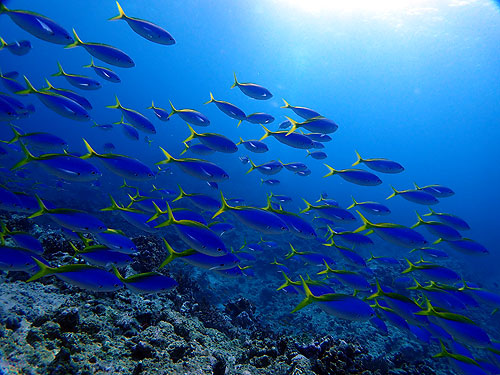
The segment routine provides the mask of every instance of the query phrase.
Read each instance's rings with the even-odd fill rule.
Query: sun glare
[[[302,11],[306,14],[318,16],[322,16],[329,15],[333,13],[341,14],[364,13],[369,13],[374,15],[379,14],[412,12],[413,10],[428,7],[436,3],[436,0],[278,0],[283,6]]]

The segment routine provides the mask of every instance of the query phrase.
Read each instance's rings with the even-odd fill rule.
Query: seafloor
[[[0,278],[0,374],[45,374],[49,375],[96,374],[358,374],[452,374],[445,361],[430,359],[437,348],[421,344],[408,333],[389,328],[389,334],[384,336],[368,323],[354,323],[332,318],[313,305],[295,314],[289,313],[298,302],[300,297],[275,290],[282,280],[278,274],[260,273],[257,267],[255,279],[225,279],[177,261],[161,271],[175,278],[180,285],[167,294],[140,296],[125,289],[112,293],[92,293],[69,285],[52,276],[27,284],[27,273],[17,272],[3,273]],[[69,244],[61,232],[42,221],[35,222],[16,215],[0,216],[10,229],[27,231],[39,238],[45,248],[44,257],[53,265],[74,262]],[[133,238],[140,251],[133,264],[123,271],[128,274],[151,271],[167,256],[158,237],[139,235]],[[171,237],[172,246],[182,246],[181,242]],[[232,233],[232,241],[241,237],[242,233]]]

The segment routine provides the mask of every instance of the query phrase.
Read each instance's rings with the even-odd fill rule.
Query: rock
[[[64,310],[56,315],[55,320],[60,326],[62,332],[77,332],[79,328],[80,320],[79,312],[78,308],[70,308]]]
[[[132,350],[131,351],[131,355],[132,359],[137,360],[142,360],[146,358],[152,358],[154,355],[154,349],[148,344],[144,342],[140,341],[140,342],[133,346]]]

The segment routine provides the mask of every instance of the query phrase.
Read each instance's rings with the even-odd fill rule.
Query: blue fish
[[[87,110],[91,110],[92,106],[90,102],[84,97],[70,90],[58,88],[54,87],[46,78],[47,88],[42,88],[41,91],[50,91],[57,94],[64,96],[76,102],[81,105],[81,106]]]
[[[216,100],[213,96],[211,92],[210,93],[210,100],[204,104],[215,103],[219,110],[220,110],[228,116],[237,120],[241,120],[241,121],[246,119],[246,116],[244,112],[239,108],[233,104],[224,101]]]
[[[103,245],[99,245],[87,246],[81,250],[77,249],[70,241],[70,244],[76,254],[82,258],[88,263],[92,265],[97,266],[104,268],[109,268],[113,265],[119,267],[124,267],[132,262],[132,258],[128,255],[121,252],[115,251]]]
[[[371,214],[379,216],[389,215],[391,212],[389,208],[384,205],[380,204],[380,203],[368,201],[364,202],[357,202],[352,196],[353,204],[346,208],[349,209],[356,207],[361,209],[365,212]]]
[[[176,109],[170,100],[170,104],[172,111],[169,115],[170,118],[174,115],[178,115],[181,119],[190,124],[205,127],[210,125],[210,121],[205,115],[198,111],[191,109]]]
[[[119,83],[122,81],[119,77],[115,72],[108,68],[95,65],[93,59],[91,59],[91,63],[82,67],[88,68],[92,68],[97,75],[106,80],[113,83]]]
[[[172,163],[176,163],[183,172],[199,179],[206,181],[222,182],[225,180],[229,179],[229,175],[220,167],[213,163],[204,160],[191,158],[181,158],[177,159],[172,157],[167,151],[160,147],[166,159],[155,164],[158,165]]]
[[[125,20],[132,30],[142,37],[152,42],[164,45],[171,45],[175,44],[175,40],[170,33],[165,30],[159,26],[149,21],[144,20],[139,18],[131,17],[127,16],[124,12],[117,0],[116,2],[119,13],[118,15],[109,19],[110,20]]]
[[[28,89],[21,91],[20,94],[34,94],[46,107],[64,117],[78,121],[90,121],[90,116],[85,108],[73,100],[65,96],[59,95],[53,92],[37,90],[32,86],[28,79],[24,76]]]
[[[245,95],[254,99],[261,100],[267,100],[272,98],[273,96],[269,90],[257,84],[251,83],[239,83],[234,72],[234,82],[231,88],[238,87]]]
[[[306,120],[317,117],[318,117],[322,116],[317,112],[311,109],[305,107],[295,106],[290,105],[284,98],[283,100],[285,105],[280,108],[287,108],[292,109],[293,112]]]
[[[185,143],[195,138],[199,139],[201,143],[213,150],[224,153],[234,153],[238,151],[236,144],[228,138],[222,135],[214,133],[197,133],[188,123],[187,125],[190,131],[190,136],[183,141]]]
[[[143,115],[137,111],[127,108],[123,107],[119,101],[117,96],[115,96],[116,101],[115,105],[106,106],[106,108],[117,109],[121,111],[125,119],[132,125],[138,129],[144,132],[151,134],[156,134],[156,130],[153,124]]]
[[[313,295],[309,287],[301,276],[302,285],[306,296],[304,300],[291,312],[295,312],[314,302],[324,311],[337,317],[353,321],[365,321],[369,320],[375,316],[375,313],[371,307],[365,302],[360,299],[350,295],[340,294],[325,294],[318,296]]]
[[[159,119],[162,121],[166,122],[170,120],[170,115],[168,111],[162,108],[158,107],[157,108],[154,104],[154,101],[152,101],[152,105],[146,109],[152,109],[154,113],[157,117]]]
[[[454,271],[446,267],[428,262],[424,262],[420,261],[418,264],[414,264],[407,259],[406,260],[409,267],[401,273],[405,274],[411,272],[418,272],[426,277],[430,280],[447,284],[452,284],[456,282],[460,281],[461,277]]]
[[[32,48],[31,43],[29,40],[24,40],[16,41],[12,43],[6,43],[1,37],[0,40],[0,50],[4,48],[6,49],[11,53],[18,56],[22,56],[27,54],[31,49]]]
[[[427,230],[432,234],[436,236],[445,240],[451,241],[455,241],[460,240],[462,236],[456,229],[441,222],[433,221],[426,221],[421,218],[417,211],[418,222],[410,228],[414,228],[419,226],[424,225]]]
[[[446,213],[442,213],[434,211],[432,208],[428,208],[431,209],[429,213],[422,215],[425,216],[434,216],[440,221],[458,230],[468,230],[471,228],[470,227],[466,221],[459,217],[455,215]]]
[[[264,124],[268,124],[274,122],[275,118],[271,115],[266,113],[260,112],[256,113],[253,113],[247,116],[245,120],[253,124],[259,124],[263,125]],[[237,126],[241,124],[242,120],[241,119]]]
[[[7,9],[3,3],[0,3],[0,14],[7,14],[13,22],[26,31],[36,37],[45,41],[52,43],[65,45],[74,41],[66,30],[52,20],[40,14],[22,10],[13,10]]]
[[[229,211],[240,221],[245,225],[264,234],[283,234],[288,232],[288,227],[280,217],[273,213],[259,208],[246,206],[229,206],[221,191],[221,199],[222,207],[216,212],[212,218],[214,218],[223,213]]]
[[[150,272],[137,274],[124,278],[119,272],[115,266],[113,266],[113,270],[116,277],[129,289],[133,292],[138,294],[161,293],[169,291],[175,288],[179,284],[174,279],[156,272]]]
[[[432,195],[437,198],[442,198],[449,197],[455,194],[453,190],[450,188],[445,186],[439,185],[430,185],[422,187],[419,187],[415,182],[414,184],[416,189],[419,190],[423,191]]]
[[[349,169],[337,170],[326,164],[323,164],[329,169],[329,173],[322,177],[332,176],[337,174],[345,180],[352,183],[359,185],[366,186],[376,186],[381,184],[382,182],[379,177],[369,172],[359,169]]]
[[[333,121],[324,117],[320,116],[318,117],[314,117],[306,120],[300,123],[288,117],[285,117],[292,123],[292,127],[288,131],[287,135],[292,133],[300,127],[302,127],[312,132],[324,134],[330,134],[336,132],[339,126]]]
[[[54,275],[58,278],[68,283],[83,289],[98,292],[111,292],[123,288],[123,284],[114,274],[100,268],[84,264],[77,264],[65,265],[55,268],[50,267],[35,259],[36,262],[40,269],[37,273],[30,278],[28,282],[34,281],[45,276]]]
[[[280,184],[280,181],[276,179],[265,179],[267,180],[261,179],[261,184],[264,184],[272,186]]]
[[[65,48],[83,47],[86,51],[94,57],[102,61],[115,66],[126,68],[130,68],[135,66],[135,64],[131,58],[127,54],[115,47],[109,45],[97,43],[92,43],[84,42],[79,38],[74,29],[73,28],[74,39],[74,43],[68,44]]]
[[[98,242],[107,247],[121,253],[128,254],[134,254],[138,252],[137,246],[126,236],[121,231],[113,229],[107,229],[106,231],[95,233],[94,236]]]
[[[12,247],[0,245],[0,270],[5,271],[21,271],[30,272],[37,268],[37,264],[35,260],[42,261],[40,255],[23,248],[17,247]]]
[[[318,160],[322,160],[327,158],[327,154],[325,152],[319,151],[315,151],[311,152],[308,150],[307,149],[307,153],[306,157],[309,156],[310,156],[314,159]]]
[[[64,208],[55,208],[51,209],[47,208],[40,198],[36,196],[40,209],[28,217],[31,219],[43,215],[47,215],[57,224],[65,228],[76,232],[93,233],[101,232],[106,230],[106,225],[98,218],[84,211]]]
[[[260,139],[261,141],[267,137],[272,136],[281,143],[282,143],[291,147],[301,149],[308,149],[313,147],[313,141],[307,137],[301,134],[297,133],[290,133],[289,135],[287,131],[271,131],[262,125],[263,129],[265,130],[265,134]]]
[[[58,61],[58,67],[59,71],[51,76],[62,76],[72,85],[80,89],[87,90],[95,90],[101,88],[101,84],[97,81],[85,76],[66,73],[63,69],[60,63]]]
[[[242,145],[248,150],[255,153],[264,153],[268,151],[270,151],[269,150],[268,146],[264,143],[258,140],[250,140],[244,141],[240,136],[240,142],[236,143],[236,145]]]
[[[400,164],[396,162],[387,159],[379,158],[366,159],[362,159],[359,153],[355,150],[357,157],[357,161],[352,164],[353,167],[361,163],[365,164],[368,167],[373,170],[383,173],[387,173],[391,174],[400,173],[404,171],[404,167]]]
[[[251,168],[245,173],[249,173],[256,169],[261,173],[267,175],[272,175],[276,174],[282,170],[283,166],[282,162],[277,161],[273,161],[261,164],[262,165],[255,165],[252,160],[248,159],[251,165]]]
[[[440,238],[433,243],[436,244],[442,242],[446,243],[455,250],[465,255],[485,255],[489,254],[488,249],[481,244],[471,239],[467,238],[463,238],[459,240],[451,241]]]
[[[432,195],[428,193],[421,190],[417,190],[411,189],[400,191],[396,190],[395,188],[391,186],[393,193],[385,199],[389,199],[398,195],[402,196],[406,200],[419,204],[426,205],[433,205],[439,203],[438,199]]]
[[[183,198],[188,198],[194,205],[203,210],[210,211],[214,212],[220,209],[221,205],[219,201],[211,197],[204,194],[190,193],[192,194],[185,193],[181,186],[179,184],[179,194],[172,202],[178,201]]]

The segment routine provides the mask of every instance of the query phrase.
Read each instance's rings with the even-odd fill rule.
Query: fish
[[[81,106],[87,110],[91,110],[93,108],[92,105],[89,100],[73,91],[54,87],[48,80],[49,79],[45,79],[47,86],[46,88],[42,88],[41,91],[50,91],[57,94],[64,96],[76,102],[81,105]]]
[[[244,141],[240,136],[240,141],[235,145],[242,145],[249,151],[256,153],[264,153],[269,151],[269,150],[268,146],[264,143],[258,140],[250,140]]]
[[[67,48],[82,47],[91,55],[97,59],[109,64],[112,65],[125,68],[130,68],[135,66],[134,62],[126,53],[115,47],[106,44],[96,43],[84,42],[80,39],[76,33],[75,29],[73,28],[74,42],[67,45],[64,47]]]
[[[246,172],[247,174],[251,172],[256,169],[257,170],[261,173],[265,175],[272,175],[276,174],[282,170],[283,166],[282,162],[277,161],[273,161],[265,163],[259,165],[255,165],[251,159],[248,159],[251,165],[251,168]]]
[[[447,213],[440,213],[435,211],[431,208],[429,208],[430,212],[422,216],[433,216],[443,223],[448,225],[460,231],[467,230],[471,229],[469,225],[466,221],[459,217],[455,215]]]
[[[210,211],[216,211],[220,209],[221,203],[217,200],[211,197],[204,194],[190,193],[192,194],[185,193],[181,186],[179,184],[179,194],[172,202],[177,201],[183,198],[188,198],[194,205],[203,210]]]
[[[340,221],[345,222],[356,221],[355,217],[348,211],[339,207],[328,205],[323,205],[317,206],[310,204],[307,200],[303,199],[306,204],[306,208],[301,211],[301,213],[310,212],[308,211],[315,210],[321,217],[329,219],[335,222]]]
[[[156,165],[159,165],[171,163],[176,163],[184,173],[205,181],[209,181],[222,182],[229,179],[229,175],[220,167],[213,163],[201,159],[187,158],[181,158],[177,159],[172,157],[167,151],[160,147],[166,159],[156,163]]]
[[[113,143],[109,142],[108,142],[104,144],[103,147],[105,151],[112,151],[116,149],[116,148]]]
[[[357,202],[352,196],[353,204],[346,208],[349,209],[356,207],[361,209],[365,212],[371,214],[379,216],[382,216],[389,215],[391,212],[389,208],[379,203],[370,201],[362,202]]]
[[[122,253],[131,255],[137,253],[138,251],[137,247],[122,231],[114,229],[108,229],[105,231],[94,233],[94,236],[97,241],[103,245],[107,246],[109,248]]]
[[[139,130],[140,130],[149,134],[156,134],[156,130],[153,124],[142,114],[135,110],[123,107],[119,101],[117,96],[115,96],[116,101],[115,105],[106,106],[106,108],[116,109],[120,110],[125,119],[132,125]]]
[[[93,59],[91,57],[91,63],[82,67],[88,68],[92,68],[97,75],[106,80],[113,83],[120,83],[121,81],[120,77],[113,71],[110,69],[105,67],[97,66],[94,63]]]
[[[57,62],[59,71],[51,76],[62,76],[72,85],[80,89],[87,90],[95,90],[101,88],[101,84],[97,81],[85,76],[66,73],[59,62]]]
[[[297,133],[290,133],[289,135],[287,131],[274,131],[276,132],[271,131],[262,125],[260,126],[265,130],[265,134],[260,138],[260,141],[270,136],[272,136],[281,143],[289,146],[294,148],[303,149],[307,149],[312,148],[313,142],[307,137],[301,134]]]
[[[179,155],[183,155],[185,152],[190,151],[198,155],[200,155],[205,156],[214,154],[217,151],[201,143],[192,145],[191,142],[187,141],[189,142],[184,142],[185,148]]]
[[[299,116],[306,120],[317,117],[321,117],[321,115],[317,112],[311,109],[305,107],[295,106],[290,105],[285,99],[281,99],[284,101],[284,106],[280,107],[281,108],[287,108],[292,109],[293,112]]]
[[[447,243],[450,247],[459,252],[465,255],[485,255],[489,254],[488,249],[481,244],[471,239],[467,238],[462,238],[458,240],[453,241],[440,238],[433,243],[435,244],[443,242]]]
[[[272,199],[275,199],[281,203],[291,202],[293,199],[294,198],[284,195],[278,195],[271,192],[270,196],[268,196]]]
[[[57,224],[65,228],[75,232],[94,233],[105,231],[107,229],[105,224],[100,219],[81,210],[62,208],[47,208],[41,199],[36,194],[36,198],[39,205],[39,210],[28,217],[30,219],[38,217],[42,215],[46,215]]]
[[[290,121],[286,120],[282,122],[281,122],[279,126],[279,129],[287,129],[291,127],[292,125]]]
[[[135,274],[125,278],[120,274],[117,268],[113,265],[113,271],[115,275],[128,289],[137,294],[160,293],[167,292],[175,288],[179,284],[174,279],[156,272],[150,272]]]
[[[250,160],[247,156],[240,156],[239,159],[240,160],[242,164],[248,164]]]
[[[416,271],[428,278],[430,280],[446,284],[452,284],[461,280],[461,277],[454,271],[446,267],[428,262],[424,262],[420,261],[418,264],[414,264],[407,259],[406,260],[408,264],[408,268],[401,272],[404,274]]]
[[[160,107],[156,107],[154,104],[154,101],[152,101],[152,105],[149,107],[146,108],[148,109],[152,109],[157,118],[164,122],[166,122],[170,120],[170,115],[168,111]]]
[[[325,294],[318,296],[313,295],[309,287],[301,276],[300,276],[305,295],[305,297],[300,304],[295,307],[292,311],[292,313],[301,309],[314,302],[324,311],[330,314],[343,319],[354,321],[366,321],[375,316],[374,310],[365,302],[354,296],[342,294]]]
[[[272,186],[280,184],[280,181],[276,179],[265,179],[267,180],[261,179],[261,184],[264,184]]]
[[[170,105],[172,110],[168,117],[172,117],[174,115],[178,115],[181,119],[190,124],[205,127],[210,125],[210,120],[205,115],[198,111],[191,109],[176,109],[170,100]]]
[[[253,124],[267,124],[272,123],[275,119],[273,116],[266,113],[259,112],[257,113],[253,113],[247,116],[245,120]],[[237,126],[238,128],[243,120],[240,120]]]
[[[210,91],[210,100],[203,104],[215,103],[219,110],[220,110],[228,116],[237,120],[241,120],[241,121],[246,119],[246,116],[244,112],[239,108],[233,104],[232,104],[228,102],[217,100],[214,98],[212,93]]]
[[[96,157],[112,172],[124,178],[141,181],[145,180],[149,180],[155,177],[154,173],[152,172],[150,168],[138,160],[127,156],[116,154],[106,153],[108,154],[100,154],[95,151],[85,139],[83,139],[88,152],[89,153],[81,157],[81,159],[86,159]]]
[[[337,170],[326,164],[323,164],[329,169],[329,173],[328,173],[322,177],[328,177],[337,174],[345,180],[352,183],[359,185],[366,186],[376,186],[381,184],[382,182],[379,177],[369,172],[359,169],[349,169]]]
[[[398,195],[411,202],[424,205],[433,205],[439,203],[438,199],[432,195],[428,193],[421,190],[410,189],[406,190],[399,191],[395,189],[395,188],[391,186],[393,193],[385,199],[393,198]]]
[[[21,271],[30,273],[37,268],[37,264],[34,259],[44,260],[39,255],[27,249],[19,247],[6,246],[2,244],[0,247],[0,270],[5,271]]]
[[[293,172],[299,172],[303,171],[308,170],[307,165],[303,164],[305,163],[298,162],[282,163],[284,162],[279,161],[283,166],[286,169]]]
[[[90,121],[90,116],[85,108],[70,98],[48,91],[36,90],[31,84],[27,77],[25,75],[24,78],[28,88],[20,92],[22,94],[33,94],[49,109],[64,117],[78,121]]]
[[[232,224],[224,222],[212,222],[208,224],[209,228],[215,232],[220,236],[221,236],[235,229],[235,228]]]
[[[355,290],[363,291],[367,291],[371,290],[371,286],[365,278],[360,274],[356,272],[344,270],[335,270],[330,267],[329,263],[325,259],[324,264],[326,269],[317,273],[319,275],[327,275],[331,273],[343,284],[349,286]]]
[[[196,138],[203,144],[208,147],[216,151],[224,153],[234,153],[238,151],[236,144],[226,137],[222,135],[214,133],[197,133],[188,123],[187,125],[190,131],[190,136],[183,141],[184,143]]]
[[[289,231],[288,227],[282,219],[272,212],[259,208],[247,206],[229,206],[221,190],[221,208],[213,215],[212,219],[213,219],[223,213],[229,211],[243,224],[253,229],[265,234],[283,234]]]
[[[230,89],[238,87],[242,93],[251,98],[259,100],[270,100],[273,96],[269,90],[257,84],[251,83],[241,83],[237,81],[236,73],[234,73],[234,82]]]
[[[323,143],[328,142],[332,140],[332,137],[327,134],[317,133],[303,133],[303,135],[311,139],[315,144],[318,143]],[[323,145],[320,146],[324,147]]]
[[[491,341],[487,333],[470,319],[462,315],[457,314],[445,311],[438,311],[432,306],[428,299],[425,298],[427,308],[417,313],[419,315],[435,317],[436,324],[442,328],[455,339],[454,340],[458,342],[480,348],[491,347]]]
[[[9,43],[5,42],[1,37],[0,39],[0,50],[4,48],[8,50],[11,53],[18,56],[21,56],[25,55],[31,50],[32,46],[30,41],[28,40],[24,40],[16,41],[12,43]]]
[[[70,241],[70,245],[75,253],[75,255],[79,256],[85,260],[88,263],[92,265],[101,267],[106,269],[111,268],[112,265],[120,267],[124,267],[132,262],[133,260],[130,256],[121,252],[115,251],[105,246],[101,245],[86,246],[80,250]]]
[[[24,30],[37,38],[55,44],[66,45],[73,42],[73,40],[67,31],[62,27],[52,20],[40,14],[23,10],[10,10],[2,3],[0,3],[0,14],[7,14],[11,19],[15,23]]]
[[[333,265],[337,263],[330,257],[326,255],[316,252],[301,251],[297,251],[291,243],[289,244],[291,251],[284,256],[286,260],[290,259],[293,257],[297,256],[302,259],[305,264],[316,266],[322,266],[325,264],[331,264]]]
[[[5,142],[10,144],[19,141],[25,143],[31,147],[40,148],[38,149],[48,150],[64,148],[68,146],[67,142],[61,138],[55,135],[50,133],[40,132],[27,133],[21,134],[16,127],[11,126],[12,130],[15,136],[8,141]]]
[[[94,127],[104,131],[108,131],[113,129],[113,124],[99,124],[93,120],[94,124],[92,127],[93,129]],[[114,123],[117,124],[119,123]]]
[[[218,182],[208,181],[207,180],[207,185],[213,189],[218,190],[219,188],[218,184],[216,183]]]
[[[325,152],[319,151],[315,151],[311,152],[308,150],[307,149],[307,153],[306,157],[309,156],[310,156],[314,159],[318,160],[322,160],[327,158],[327,154]]]
[[[433,358],[447,358],[450,364],[455,371],[460,374],[473,375],[486,375],[489,373],[482,369],[478,362],[471,357],[461,354],[448,352],[442,341],[440,339],[441,351],[433,356]]]
[[[2,230],[0,234],[0,239],[3,244],[4,238],[8,237],[14,242],[17,247],[28,250],[33,253],[38,255],[42,255],[44,251],[43,247],[39,240],[26,232],[18,231],[10,231],[3,222],[1,222]]]
[[[26,88],[15,79],[4,75],[0,73],[0,79],[5,88],[11,92],[16,94],[19,95],[27,95]]]
[[[122,124],[122,128],[123,132],[127,138],[128,138],[135,141],[139,140],[139,134],[137,130],[131,125],[126,123],[120,122],[114,124]]]
[[[28,279],[28,283],[34,281],[46,276],[53,275],[65,282],[83,289],[98,292],[109,292],[116,291],[123,288],[123,283],[112,273],[97,267],[84,264],[71,264],[60,266],[56,268],[50,267],[38,260],[34,259],[39,267],[39,271]]]
[[[461,240],[462,236],[456,229],[441,222],[433,221],[427,221],[423,220],[421,216],[416,212],[418,220],[419,221],[410,228],[416,228],[416,227],[424,225],[429,232],[434,235],[440,238],[450,241],[454,241]]]
[[[324,134],[330,134],[336,132],[338,128],[338,126],[334,121],[324,117],[320,116],[318,117],[314,117],[306,120],[300,123],[288,117],[285,117],[292,123],[292,127],[288,130],[287,135],[291,134],[298,128],[302,127],[312,132]]]
[[[420,234],[412,229],[399,224],[389,223],[373,223],[368,220],[358,211],[357,212],[364,224],[353,232],[355,233],[366,230],[371,230],[381,238],[386,241],[396,245],[409,248],[423,247],[429,242]]]
[[[362,163],[366,165],[369,168],[378,172],[391,174],[400,173],[404,171],[404,167],[400,164],[391,160],[382,158],[362,159],[359,153],[356,150],[357,161],[352,164],[352,167]]]
[[[442,198],[449,197],[455,194],[455,192],[450,188],[445,186],[439,185],[428,185],[423,187],[419,187],[415,182],[414,184],[416,189],[419,190],[423,191],[432,195],[437,198]]]
[[[362,235],[358,233],[354,233],[350,231],[347,231],[342,228],[337,228],[333,229],[328,226],[328,229],[331,235],[327,238],[327,242],[328,241],[336,237],[336,238],[353,246],[358,247],[364,247],[373,245],[374,243],[369,237]]]
[[[223,270],[232,268],[239,264],[239,260],[233,253],[227,253],[221,256],[212,256],[190,249],[180,252],[175,252],[168,242],[163,237],[163,240],[169,254],[167,258],[163,261],[159,267],[160,269],[164,267],[172,261],[178,258],[194,266],[210,270]]]
[[[116,2],[119,13],[118,15],[109,19],[110,21],[117,20],[125,20],[132,30],[142,37],[152,42],[163,45],[174,45],[176,42],[170,33],[159,26],[149,21],[144,20],[139,18],[131,17],[127,16],[124,12],[117,0]]]
[[[147,221],[152,221],[164,214],[168,214],[168,219],[155,226],[156,229],[168,226],[173,225],[181,239],[192,248],[198,252],[215,257],[219,257],[227,254],[226,247],[220,237],[207,226],[201,223],[192,220],[180,219],[175,218],[169,205],[167,202],[167,212],[161,210],[155,205],[156,213]]]
[[[159,223],[155,220],[150,220],[151,216],[145,213],[140,210],[128,207],[121,206],[115,201],[110,194],[111,202],[111,206],[107,207],[101,209],[101,211],[118,211],[123,219],[135,227],[146,232],[151,233],[157,233],[156,227]]]
[[[20,145],[25,157],[14,165],[11,169],[14,170],[25,166],[26,164],[34,162],[51,174],[67,181],[84,182],[88,182],[96,180],[101,176],[101,172],[97,168],[87,161],[76,156],[64,153],[62,154],[43,154],[39,156],[34,156],[26,147],[22,142]]]
[[[270,197],[268,195],[267,200],[267,206],[263,209],[271,212],[277,215],[280,219],[284,221],[291,233],[301,238],[306,239],[313,239],[317,238],[317,234],[311,224],[297,214],[280,209],[273,208],[272,206]]]
[[[422,247],[420,248],[416,248],[411,250],[410,253],[414,252],[419,251],[424,254],[428,255],[435,258],[447,258],[449,257],[447,253],[446,252],[442,250],[429,247]]]

